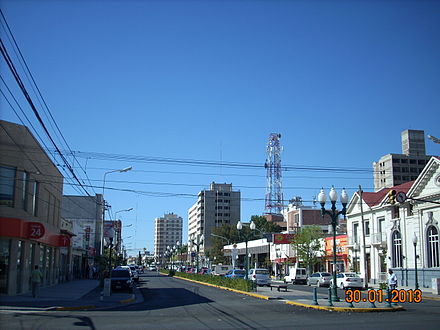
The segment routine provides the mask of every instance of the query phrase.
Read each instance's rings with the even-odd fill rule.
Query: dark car
[[[111,273],[111,289],[114,290],[126,290],[130,293],[133,293],[133,290],[134,284],[129,270],[125,269],[114,269]]]

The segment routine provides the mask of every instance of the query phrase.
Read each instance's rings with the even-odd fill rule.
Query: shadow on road
[[[145,288],[139,288],[144,298],[144,302],[142,304],[134,305],[130,306],[129,310],[148,310],[163,309],[184,306],[188,305],[203,304],[213,302],[213,301],[202,296],[198,295],[198,288],[194,286],[194,290],[190,290],[182,288],[153,288],[149,289]]]

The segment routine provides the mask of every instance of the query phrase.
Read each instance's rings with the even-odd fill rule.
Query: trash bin
[[[436,295],[440,295],[440,278],[432,278],[432,293]]]

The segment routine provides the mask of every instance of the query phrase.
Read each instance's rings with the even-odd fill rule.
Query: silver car
[[[323,286],[330,286],[331,278],[331,274],[326,272],[316,272],[318,273],[313,273],[312,275],[308,277],[307,281],[307,285],[317,285],[318,287]]]
[[[267,285],[268,287],[271,283],[271,280],[269,270],[260,268],[256,268],[258,269],[250,269],[248,275],[248,279],[254,282],[256,282],[257,285],[262,286]]]

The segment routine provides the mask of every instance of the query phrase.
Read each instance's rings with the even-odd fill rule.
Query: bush
[[[249,292],[253,291],[253,285],[252,281],[247,280],[238,278],[229,278],[221,276],[209,275],[194,274],[190,273],[178,272],[175,274],[180,277],[202,282],[220,286],[238,290],[243,291]]]
[[[388,286],[386,282],[383,282],[379,283],[379,289],[384,290],[385,290],[389,287]]]

